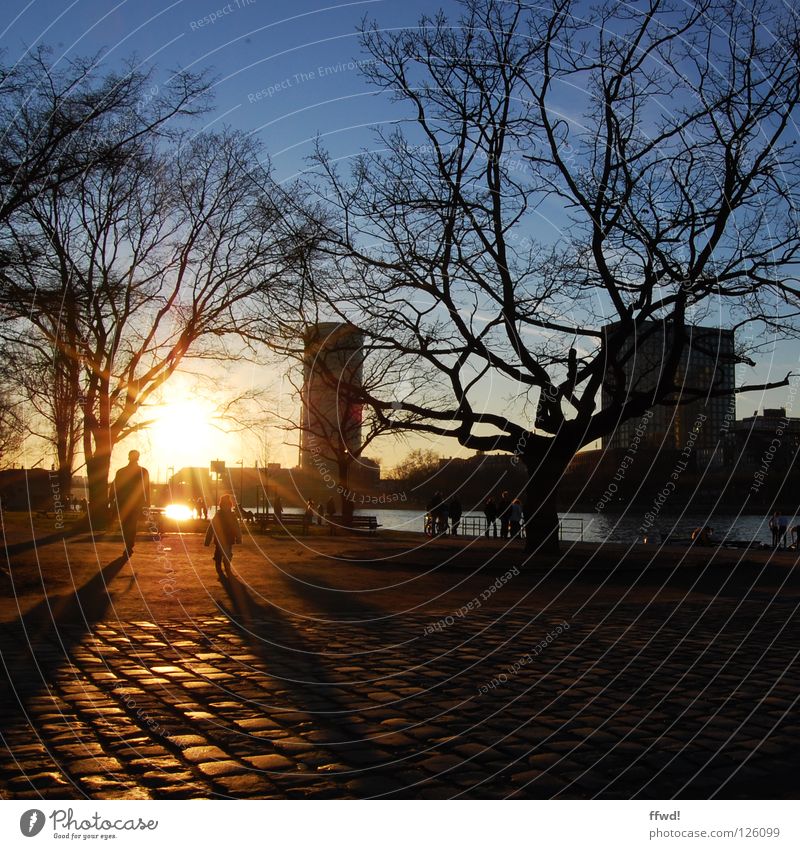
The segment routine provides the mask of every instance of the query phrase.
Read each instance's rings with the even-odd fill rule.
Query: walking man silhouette
[[[129,559],[134,549],[138,520],[142,510],[150,505],[150,484],[148,471],[137,463],[140,456],[139,451],[133,450],[128,453],[129,464],[118,470],[111,488],[110,498],[112,510],[116,509],[123,538],[124,549],[123,556]]]

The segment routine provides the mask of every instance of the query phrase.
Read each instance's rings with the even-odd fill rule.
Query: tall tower
[[[323,465],[335,471],[338,454],[344,451],[358,457],[361,446],[362,405],[358,397],[363,377],[363,335],[349,323],[323,322],[307,327],[304,334],[304,374],[302,396],[300,466],[305,470],[322,470]]]

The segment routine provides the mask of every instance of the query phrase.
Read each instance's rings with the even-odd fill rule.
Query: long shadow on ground
[[[2,696],[2,715],[5,722],[9,711],[25,713],[25,705],[33,697],[41,692],[49,692],[58,667],[71,662],[71,650],[105,615],[110,604],[109,584],[127,562],[126,557],[119,557],[108,564],[84,585],[72,593],[48,596],[14,622],[4,627],[0,633],[0,658],[2,665],[0,680],[0,692]]]
[[[264,669],[288,695],[294,709],[286,713],[291,725],[303,726],[303,734],[313,734],[314,744],[330,751],[332,769],[340,779],[347,777],[353,793],[359,795],[400,790],[402,783],[380,774],[382,767],[392,765],[395,756],[389,751],[381,749],[379,741],[364,740],[364,727],[355,701],[353,685],[341,676],[333,677],[330,663],[317,646],[308,641],[296,624],[274,607],[259,603],[240,580],[234,577],[224,581],[223,585],[230,600],[230,609],[222,605],[232,623],[246,637],[252,651],[262,659]],[[290,753],[293,745],[304,747],[302,734],[296,734],[293,741],[279,741],[280,746]],[[281,712],[276,710],[270,717],[281,723]]]

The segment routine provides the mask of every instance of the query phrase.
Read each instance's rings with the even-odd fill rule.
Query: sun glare
[[[192,518],[193,514],[189,507],[183,504],[170,504],[165,509],[165,516],[169,519],[177,521],[185,521]]]
[[[184,466],[204,466],[218,454],[221,436],[219,431],[211,424],[216,415],[212,404],[201,400],[186,399],[172,401],[162,405],[154,411],[154,421],[149,430],[149,434],[154,454],[164,459],[164,463],[177,469]]]

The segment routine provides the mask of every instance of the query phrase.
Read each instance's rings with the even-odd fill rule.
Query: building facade
[[[675,375],[675,384],[680,390],[653,407],[644,423],[637,417],[620,423],[612,434],[604,438],[602,447],[615,450],[627,450],[632,443],[657,451],[691,451],[697,463],[702,466],[723,464],[722,443],[733,426],[735,415],[735,359],[733,331],[713,327],[689,326],[685,329],[688,338]],[[624,353],[623,373],[626,387],[629,391],[646,392],[654,391],[662,375],[668,350],[670,327],[668,323],[648,322],[642,328],[632,347]],[[611,402],[610,393],[603,389],[603,407],[607,408]],[[609,373],[606,383],[613,387],[615,378]]]
[[[336,464],[338,453],[344,450],[357,458],[361,449],[362,406],[358,399],[363,377],[363,336],[353,327],[343,323],[325,322],[307,327],[304,338],[304,369],[302,395],[300,454],[300,469],[311,471],[323,461]]]

